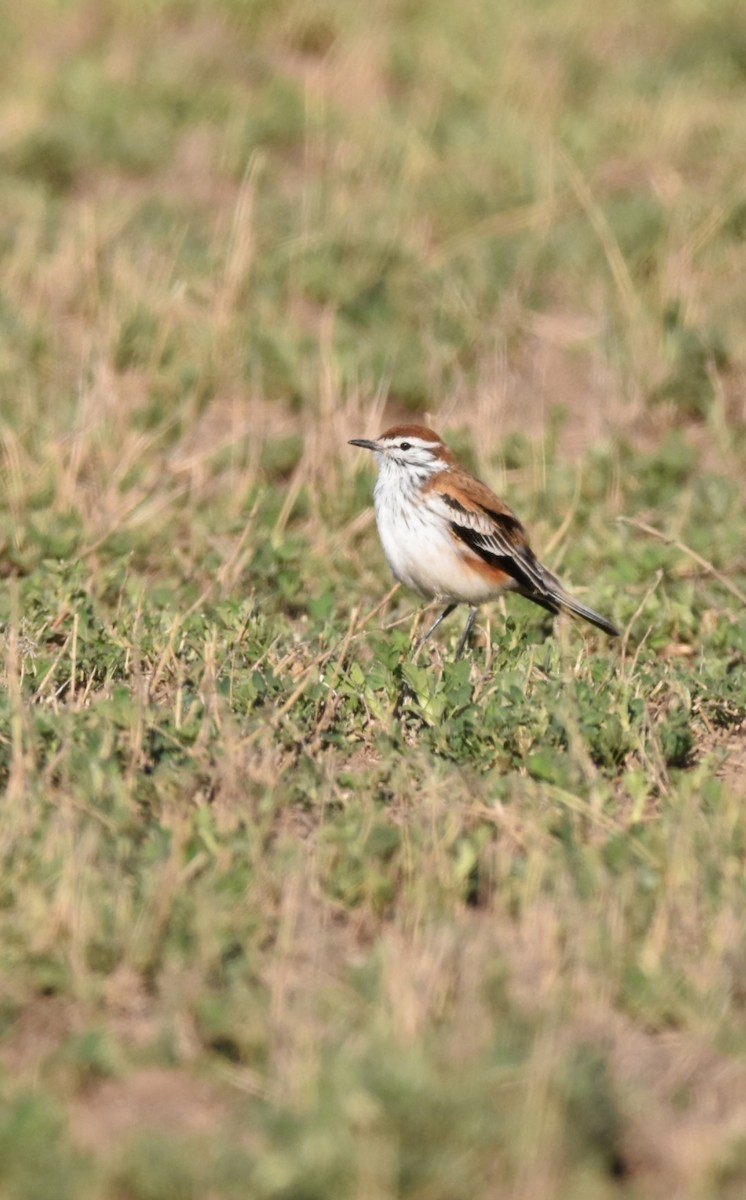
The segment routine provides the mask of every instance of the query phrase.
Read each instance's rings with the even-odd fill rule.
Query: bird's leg
[[[412,656],[413,663],[426,641],[441,624],[457,607],[457,603],[453,602],[447,605],[437,618],[416,643]],[[395,720],[400,719],[405,701],[415,696],[408,683],[404,682],[399,693],[393,714]]]
[[[425,643],[446,618],[452,613],[457,606],[456,602],[448,604],[442,612],[416,643],[413,655],[414,660]]]
[[[465,648],[477,616],[477,608],[472,606],[463,633],[457,647],[455,658],[456,662],[460,658]]]

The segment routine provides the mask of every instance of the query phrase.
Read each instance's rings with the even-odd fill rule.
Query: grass
[[[362,7],[337,0],[105,0],[95,6],[34,0],[0,16],[0,393],[3,686],[0,763],[5,789],[0,849],[0,1192],[11,1200],[254,1197],[264,1200],[736,1198],[746,1186],[745,588],[744,209],[742,178],[746,20],[739,4],[610,5],[382,0]],[[453,664],[457,617],[415,666],[408,659],[416,602],[391,586],[370,513],[371,464],[345,443],[406,415],[433,421],[463,458],[517,507],[544,558],[582,597],[625,629],[620,646],[515,600],[484,610],[467,660]],[[403,682],[413,694],[399,722],[393,713]]]

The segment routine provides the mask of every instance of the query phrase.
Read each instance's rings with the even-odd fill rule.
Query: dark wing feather
[[[551,611],[557,611],[556,604],[552,605],[546,586],[543,568],[528,545],[523,527],[518,519],[510,510],[496,511],[480,505],[474,509],[468,508],[451,494],[443,492],[438,494],[447,508],[450,526],[454,535],[487,562],[502,570],[515,579],[517,590],[523,591],[533,599],[542,599]]]
[[[515,590],[553,614],[566,610],[590,622],[611,636],[618,636],[620,631],[609,621],[571,596],[554,574],[542,566],[528,544],[523,526],[515,515],[482,484],[469,488],[475,499],[465,503],[451,492],[433,488],[429,498],[431,503],[440,503],[442,515],[448,520],[453,535],[488,563],[505,572],[515,581]]]

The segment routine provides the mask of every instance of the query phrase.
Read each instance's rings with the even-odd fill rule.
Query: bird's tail
[[[621,636],[621,631],[613,623],[580,602],[568,593],[563,591],[559,601],[561,607],[591,623],[610,636],[615,637]]]
[[[582,618],[597,627],[610,636],[615,637],[621,636],[621,632],[613,623],[583,604],[565,590],[558,578],[546,569],[542,568],[543,579],[546,591],[543,596],[534,591],[530,592],[530,598],[550,611],[557,612],[564,610]]]

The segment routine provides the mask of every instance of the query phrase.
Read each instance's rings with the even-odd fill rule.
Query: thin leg
[[[425,642],[441,624],[454,610],[457,606],[456,602],[448,604],[437,618],[416,643],[411,659],[415,660]],[[406,682],[402,686],[394,710],[394,720],[400,719],[404,703],[408,698],[412,698],[414,694]]]
[[[415,658],[425,643],[446,618],[452,613],[457,606],[457,603],[450,603],[437,618],[431,626],[426,631],[416,644],[413,656]]]
[[[460,659],[468,641],[471,632],[477,616],[478,609],[473,606],[470,611],[463,634],[458,644],[455,657],[456,660]]]

